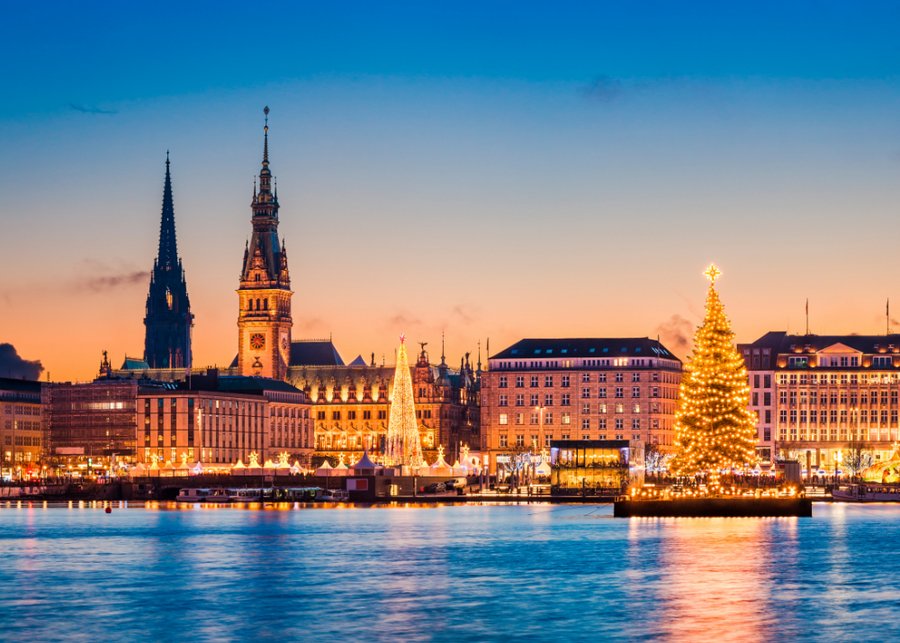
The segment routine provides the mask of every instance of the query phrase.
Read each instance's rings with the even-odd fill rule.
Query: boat
[[[847,485],[842,485],[832,491],[832,498],[837,501],[852,502],[900,502],[900,487],[896,486],[864,484],[851,484]]]
[[[328,489],[322,489],[316,496],[316,501],[329,502],[345,502],[349,500],[349,494],[346,490],[338,489],[334,490]]]
[[[265,490],[260,488],[247,488],[243,489],[228,489],[230,502],[248,503],[251,502],[261,502],[263,499],[265,494]]]
[[[323,490],[318,487],[281,487],[273,489],[273,500],[279,502],[309,502],[314,501],[319,493]]]
[[[209,503],[217,503],[222,504],[231,502],[230,493],[228,489],[220,488],[215,488],[211,492],[203,501]]]
[[[212,490],[207,488],[181,488],[176,498],[176,502],[187,502],[191,503],[204,502],[208,501],[208,497],[212,494]]]

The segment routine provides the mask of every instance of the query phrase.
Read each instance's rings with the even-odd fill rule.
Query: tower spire
[[[144,359],[151,368],[189,368],[191,364],[191,330],[194,316],[191,312],[183,266],[178,256],[174,215],[174,204],[170,170],[170,156],[167,150],[158,254],[151,275],[144,322],[146,327]]]
[[[267,167],[269,162],[268,157],[268,115],[270,110],[268,106],[265,106],[264,111],[265,118],[264,131],[264,147],[263,160],[262,162],[264,167]]]
[[[157,264],[164,270],[173,270],[177,265],[177,248],[174,217],[174,206],[170,172],[169,150],[166,154],[164,186],[160,230],[159,246],[157,258]]]

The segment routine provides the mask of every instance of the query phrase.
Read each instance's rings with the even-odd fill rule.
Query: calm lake
[[[511,640],[832,641],[885,641],[900,638],[900,506],[816,504],[812,519],[613,519],[611,505],[540,505],[258,509],[158,506],[117,508],[109,515],[99,508],[24,506],[0,505],[0,640],[296,640],[507,641]]]

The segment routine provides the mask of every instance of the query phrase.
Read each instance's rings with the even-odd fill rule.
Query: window
[[[524,423],[524,414],[522,413],[516,413],[515,419],[515,423],[518,425],[523,425]]]
[[[607,382],[607,374],[605,373],[599,373],[598,376],[598,382],[603,383]]]
[[[501,394],[498,398],[498,406],[503,407],[509,406],[508,405],[508,396],[505,394]]]
[[[508,383],[507,376],[505,375],[501,375],[498,379],[498,388],[506,388],[508,387]]]
[[[353,410],[349,410],[348,413],[348,420],[356,420],[357,411]]]
[[[524,434],[517,434],[516,437],[516,447],[524,447],[525,443],[524,438]]]
[[[615,387],[615,398],[623,398],[624,396],[624,392],[623,387]]]
[[[622,430],[624,427],[624,420],[621,418],[616,418],[615,421],[615,429],[618,430]]]
[[[601,398],[606,398],[607,396],[607,391],[606,387],[602,387],[598,389],[598,397]]]
[[[566,388],[570,387],[570,376],[568,375],[563,375],[561,378],[561,387]]]
[[[589,414],[590,412],[590,404],[585,402],[582,406],[582,414]]]
[[[590,419],[588,418],[583,418],[581,424],[582,430],[589,430],[590,428]]]
[[[516,394],[515,399],[515,406],[520,407],[524,406],[524,394]]]
[[[623,382],[623,373],[619,372],[618,372],[616,373],[615,374],[615,382],[619,383]]]
[[[635,398],[640,397],[640,387],[635,386],[637,387],[632,387],[632,397]]]
[[[583,387],[581,393],[581,397],[584,399],[589,399],[590,397],[590,388],[586,387]]]
[[[538,406],[539,404],[539,395],[535,393],[530,395],[530,405],[533,406]]]
[[[632,429],[634,430],[638,430],[640,429],[640,425],[641,423],[639,418],[633,418],[632,421]]]
[[[632,375],[631,381],[634,382],[640,382],[640,373],[638,372],[633,372]]]
[[[641,406],[639,403],[635,403],[633,406],[633,413],[640,413],[641,411]]]
[[[604,430],[606,430],[607,426],[607,420],[604,418],[600,418],[598,421],[598,425],[599,429]]]
[[[586,372],[583,372],[581,376],[581,382],[584,383],[590,383],[590,373]]]
[[[551,394],[545,394],[544,399],[544,406],[552,406],[553,404],[553,395]]]
[[[326,412],[322,410],[318,410],[320,411],[317,411],[317,420],[324,421],[326,417]]]
[[[371,418],[371,410],[364,410],[363,413],[363,419],[366,420],[370,420]]]
[[[499,446],[504,448],[509,446],[508,445],[508,436],[505,434],[501,434],[499,437]]]
[[[499,416],[498,423],[501,425],[507,425],[508,423],[508,415],[505,413],[500,413]]]
[[[382,420],[388,419],[387,418],[387,411],[385,410],[379,410],[377,415],[377,419]]]
[[[553,416],[552,412],[546,412],[544,415],[544,424],[547,425],[552,425],[553,423]]]
[[[518,375],[515,380],[515,384],[516,388],[523,388],[524,386],[524,376],[520,375]]]
[[[538,382],[539,380],[537,375],[532,375],[530,378],[530,386],[533,387],[538,387]]]
[[[570,406],[570,395],[569,393],[565,393],[561,395],[561,405],[564,406]]]
[[[561,422],[563,425],[567,425],[571,424],[571,418],[570,413],[567,412],[563,412],[561,416]]]
[[[549,375],[544,377],[544,387],[549,388],[549,387],[553,387],[553,375]]]
[[[340,420],[341,418],[341,412],[339,411],[333,411],[332,414],[332,420]]]

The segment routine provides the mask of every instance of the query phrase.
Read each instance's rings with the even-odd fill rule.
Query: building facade
[[[146,328],[145,339],[144,360],[149,368],[168,369],[188,369],[192,364],[191,341],[191,332],[193,321],[182,262],[178,255],[174,216],[174,206],[170,173],[170,163],[167,153],[158,254],[154,262],[146,305],[144,324]]]
[[[656,445],[663,451],[674,450],[674,416],[682,366],[681,361],[658,341],[645,338],[630,339],[599,338],[595,339],[524,339],[489,358],[489,367],[480,384],[482,450],[488,454],[492,473],[522,452],[536,453],[549,448],[552,440],[627,440]]]
[[[40,382],[7,378],[0,378],[0,479],[17,480],[35,475],[39,471],[45,442],[45,427],[42,394],[44,386]]]
[[[841,468],[845,457],[852,449],[866,449],[876,461],[889,459],[900,436],[898,424],[900,384],[900,335],[863,336],[859,335],[792,335],[777,331],[768,333],[754,342],[738,345],[747,365],[751,391],[751,408],[760,416],[758,450],[762,460],[771,463],[778,459],[797,460],[812,473],[823,471],[830,475]]]
[[[288,381],[308,394],[311,402],[315,429],[316,457],[320,460],[354,462],[366,451],[376,460],[383,456],[393,389],[394,367],[365,362],[360,356],[346,366],[330,341],[324,342],[295,342],[294,359],[288,373]],[[448,367],[444,354],[439,365],[431,365],[423,343],[415,364],[411,369],[415,404],[423,453],[429,462],[435,461],[438,446],[443,444],[449,459],[457,458],[462,443],[474,448],[480,442],[478,402],[478,373],[463,359],[458,370]]]
[[[106,472],[112,472],[135,462],[136,399],[138,392],[138,381],[133,379],[101,378],[89,383],[54,383],[50,385],[48,404],[48,442],[47,447],[48,465],[54,475],[89,475]]]
[[[260,464],[287,452],[289,459],[308,466],[313,446],[313,432],[308,398],[303,392],[283,382],[264,378],[220,375],[213,370],[204,375],[191,377],[191,381],[152,390],[144,389],[138,394],[136,427],[137,461],[147,466],[179,468],[199,464],[205,468],[228,468],[239,460],[247,465],[251,453],[255,453]]]

